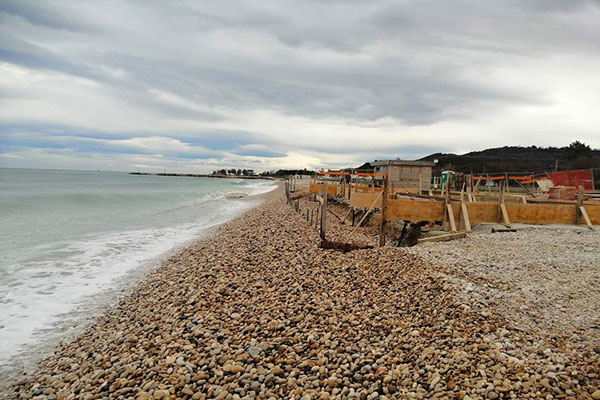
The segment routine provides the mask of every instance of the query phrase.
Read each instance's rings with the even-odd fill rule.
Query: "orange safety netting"
[[[474,176],[473,179],[478,180],[493,180],[491,181],[498,180],[503,180],[506,178],[503,176],[493,176],[489,177],[483,176]]]
[[[545,180],[547,180],[547,178],[545,177],[541,178],[535,178],[520,181],[521,184],[528,184],[537,182]]]
[[[472,179],[479,180],[488,180],[495,181],[504,180],[507,178],[504,176],[488,176],[490,177],[482,176],[476,176]],[[508,180],[523,181],[532,179],[532,176],[508,176]]]
[[[575,170],[555,172],[550,172],[549,176],[551,180],[555,186],[570,186],[574,187],[583,186],[586,191],[591,191],[593,187],[592,182],[592,172],[588,169],[583,170]]]

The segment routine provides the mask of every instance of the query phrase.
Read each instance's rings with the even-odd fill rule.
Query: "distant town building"
[[[397,159],[395,160],[376,160],[370,164],[374,167],[374,173],[387,173],[388,181],[388,185],[392,185],[396,188],[405,188],[409,191],[419,191],[419,188],[424,191],[429,190],[432,176],[432,169],[435,165],[435,162],[425,161],[421,161],[401,160]]]

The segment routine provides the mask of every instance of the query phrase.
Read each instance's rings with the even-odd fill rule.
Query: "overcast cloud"
[[[564,146],[576,139],[600,148],[600,1],[550,0],[394,1],[159,1],[0,1],[0,166],[19,167],[207,172],[224,167],[271,169],[291,167],[334,168],[387,157],[418,158],[434,152],[462,152],[506,145]]]

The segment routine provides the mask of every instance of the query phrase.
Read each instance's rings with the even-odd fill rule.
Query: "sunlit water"
[[[276,188],[271,181],[253,180],[141,176],[124,173],[14,169],[0,169],[0,378],[17,368],[23,368],[38,358],[42,344],[54,343],[87,316],[97,303],[114,297],[123,280],[146,267],[173,248],[201,235],[209,229],[237,215],[255,204],[252,197]],[[247,198],[235,198],[238,193],[248,194]]]

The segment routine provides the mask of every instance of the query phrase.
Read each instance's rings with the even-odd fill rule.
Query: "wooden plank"
[[[584,206],[581,206],[579,207],[581,215],[583,218],[586,224],[589,228],[593,230],[593,226],[588,215]]]
[[[511,221],[517,223],[542,224],[573,224],[573,219],[575,211],[575,205],[553,204],[530,204],[504,203],[508,214]]]
[[[449,185],[450,183],[450,177],[448,177],[448,179],[445,184],[444,187],[446,189],[445,193],[444,206],[444,212],[443,221],[442,225],[444,230],[447,231],[451,229],[451,227],[449,224],[448,212],[447,210],[449,205],[451,205],[451,193]],[[453,229],[452,232],[456,231],[456,229]]]
[[[450,225],[450,228],[451,232],[455,232],[457,231],[456,224],[455,220],[454,215],[453,209],[451,204],[447,204],[446,206],[447,208],[447,212]]]
[[[385,247],[385,237],[386,219],[385,214],[388,192],[388,180],[384,178],[384,186],[381,199],[381,217],[379,231],[379,247]]]
[[[510,232],[517,232],[517,230],[516,229],[508,228],[504,229],[500,229],[492,228],[491,231],[491,233],[495,233]]]
[[[580,210],[583,205],[584,193],[584,189],[582,185],[579,185],[578,189],[577,198],[577,206],[575,216],[575,225],[579,225],[581,221],[581,214]]]
[[[505,203],[500,203],[500,208],[503,221],[504,225],[505,225],[508,227],[512,226],[511,225],[510,219],[506,207]]]
[[[471,227],[470,220],[467,207],[466,204],[462,203],[461,206],[461,221],[463,222],[466,232],[471,232]]]
[[[496,217],[498,204],[489,202],[475,202],[466,204],[471,224],[478,223],[488,223],[494,221]]]
[[[352,208],[358,209],[367,208],[371,206],[376,199],[378,199],[374,207],[380,209],[381,207],[380,193],[366,193],[356,192],[352,194],[350,202]]]
[[[328,186],[326,181],[323,186],[323,203],[321,203],[321,209],[320,232],[320,236],[321,240],[325,240],[326,223],[327,217],[327,206],[328,190]]]
[[[600,225],[600,204],[596,205],[584,205],[584,206],[589,217],[593,225]]]
[[[310,193],[317,193],[321,194],[323,193],[323,189],[324,183],[312,183],[309,185],[309,189]],[[333,184],[329,184],[328,187],[327,192],[328,190],[328,195],[332,195],[334,196],[338,194],[338,187]]]
[[[530,203],[526,204],[518,203],[504,203],[508,219],[512,223],[539,224],[573,224],[576,204]],[[443,221],[445,208],[443,202],[415,199],[399,198],[401,199],[388,199],[386,206],[386,221],[405,220],[413,222],[424,221]],[[474,203],[465,203],[471,224],[478,223],[497,223],[498,213],[502,213],[497,202],[476,202]],[[592,225],[600,225],[600,204],[586,204],[585,208]],[[455,216],[461,211],[461,205],[456,202],[451,202]],[[581,224],[585,224],[582,218]]]
[[[388,221],[393,220],[405,220],[414,222],[423,221],[442,221],[444,217],[444,203],[436,201],[425,201],[409,199],[396,199],[394,200],[388,199],[386,206],[386,218]]]
[[[431,242],[446,241],[462,238],[466,238],[467,234],[466,232],[454,232],[456,233],[451,233],[440,235],[433,236],[424,238],[420,238],[418,241],[419,245],[421,243]]]

